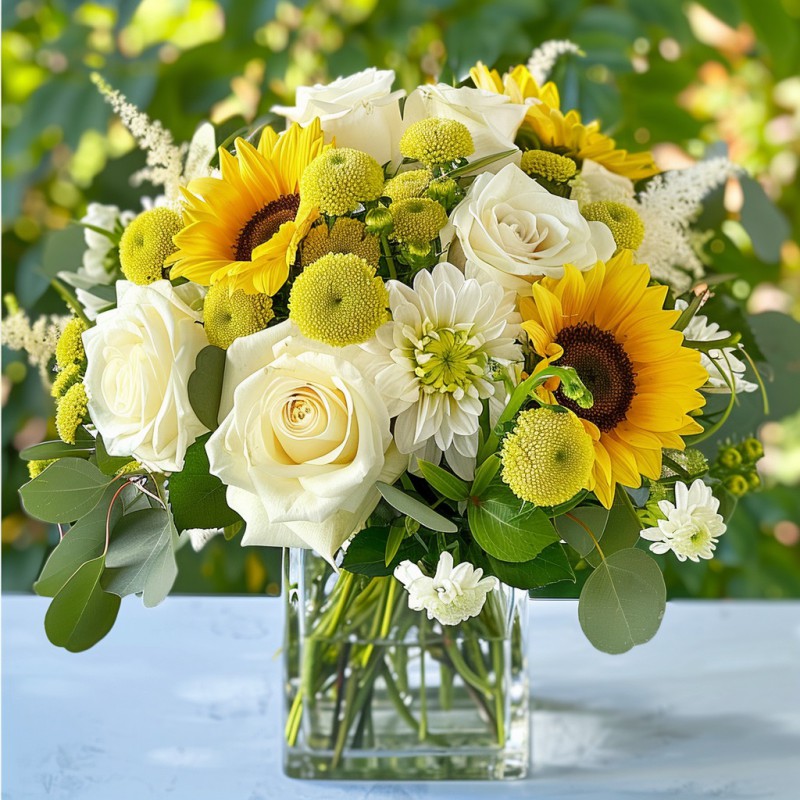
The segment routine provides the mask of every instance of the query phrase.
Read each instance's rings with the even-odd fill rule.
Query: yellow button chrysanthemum
[[[612,201],[598,201],[586,205],[581,208],[581,212],[586,220],[603,222],[611,231],[618,249],[636,250],[641,246],[644,236],[645,230],[641,219],[635,210],[621,203]]]
[[[592,439],[574,413],[557,411],[547,408],[536,408],[521,412],[513,432],[504,439],[501,454],[503,468],[502,479],[520,499],[541,506],[556,506],[569,500],[589,485],[594,459],[594,451]]]
[[[214,284],[209,290],[205,298],[203,311],[205,331],[210,344],[226,350],[235,339],[250,335],[264,329],[274,317],[271,297],[265,294],[248,294],[239,288],[233,292],[224,284]]]
[[[552,182],[563,183],[568,181],[575,175],[577,168],[575,161],[565,156],[545,150],[528,150],[522,154],[520,166],[523,171],[532,176],[540,176]]]
[[[74,317],[67,323],[58,340],[55,352],[56,363],[59,368],[64,369],[72,364],[82,364],[85,360],[85,352],[82,340],[82,334],[88,327],[85,322],[78,317]]]
[[[51,396],[56,399],[61,398],[71,386],[78,382],[81,378],[79,364],[71,363],[58,372],[53,382],[51,389]]]
[[[182,217],[170,208],[158,207],[143,212],[134,219],[124,231],[120,241],[120,263],[123,273],[128,280],[142,286],[164,278],[164,261],[177,250],[172,238],[183,229]]]
[[[381,278],[375,276],[375,270],[363,259],[353,254],[328,254],[306,268],[294,282],[289,299],[290,317],[306,337],[335,346],[343,346],[365,342],[373,336],[378,327],[387,320],[388,293]]]
[[[468,156],[474,152],[474,143],[468,128],[462,123],[452,119],[433,117],[421,120],[409,126],[400,139],[399,146],[401,154],[406,158],[417,161],[429,167],[450,164]]]
[[[402,200],[422,196],[430,183],[432,176],[431,172],[426,169],[417,169],[401,173],[387,181],[383,189],[383,195],[388,197],[393,201]]]
[[[380,246],[378,238],[368,233],[364,224],[360,220],[344,217],[336,220],[332,227],[323,223],[312,228],[302,245],[301,262],[304,268],[328,253],[350,253],[360,256],[372,266],[377,267],[380,259]]]
[[[428,245],[437,235],[447,222],[448,216],[441,204],[429,198],[412,198],[394,202],[390,205],[389,209],[394,221],[394,227],[391,235],[393,239],[401,243],[416,245]]]
[[[374,158],[363,152],[349,148],[335,148],[322,153],[310,163],[304,172],[300,182],[300,193],[305,201],[319,208],[322,213],[332,216],[340,216],[356,210],[361,203],[375,200],[382,195],[384,183],[384,175],[381,167]]]
[[[32,460],[27,462],[27,466],[29,474],[31,480],[37,477],[49,466],[54,463],[55,463],[56,459],[46,459],[44,460]]]
[[[63,396],[58,403],[55,420],[57,432],[61,440],[69,444],[75,444],[77,429],[87,417],[88,409],[88,399],[83,383],[75,383]]]

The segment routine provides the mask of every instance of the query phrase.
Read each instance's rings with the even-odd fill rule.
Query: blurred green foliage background
[[[3,292],[14,292],[32,316],[64,310],[48,283],[56,271],[79,266],[83,231],[71,224],[92,200],[137,210],[148,187],[131,188],[127,179],[145,160],[88,79],[94,69],[181,140],[188,140],[203,118],[231,131],[266,113],[275,102],[291,102],[296,87],[373,66],[394,69],[406,90],[424,81],[462,79],[477,60],[502,67],[526,60],[534,47],[550,37],[577,41],[587,56],[560,64],[555,73],[565,107],[578,107],[586,118],[598,117],[624,147],[653,148],[662,166],[684,166],[711,148],[727,147],[732,159],[757,176],[792,224],[791,240],[781,243],[779,264],[760,263],[736,218],[736,191],[725,194],[726,215],[716,242],[720,272],[735,271],[741,276],[727,291],[746,301],[751,312],[783,311],[800,320],[800,208],[797,178],[800,136],[800,0],[610,0],[604,3],[581,0],[322,0],[293,3],[275,0],[132,0],[87,2],[68,0],[3,0],[2,58],[3,202]],[[768,449],[761,468],[767,489],[744,498],[713,562],[666,567],[672,596],[800,597],[800,346],[770,325],[762,325],[758,343],[780,365],[771,376],[771,414],[760,430]],[[28,590],[57,534],[47,526],[29,519],[20,511],[16,491],[28,474],[15,454],[24,446],[54,436],[51,402],[20,354],[4,352],[2,380],[2,574],[4,590]],[[219,537],[198,554],[184,547],[178,591],[278,591],[278,553],[227,545]],[[758,397],[743,398],[729,430],[745,436],[759,424]]]

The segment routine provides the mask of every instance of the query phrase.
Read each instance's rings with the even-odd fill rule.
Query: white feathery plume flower
[[[544,84],[557,61],[561,56],[569,53],[582,55],[582,51],[577,44],[569,40],[547,40],[538,47],[534,49],[527,63],[527,68],[535,80],[540,86]]]
[[[435,619],[443,625],[456,625],[480,613],[485,603],[487,594],[498,586],[498,581],[494,576],[483,577],[483,569],[474,567],[470,562],[463,562],[454,567],[453,555],[448,551],[443,551],[440,555],[435,575],[431,578],[423,573],[419,566],[407,560],[400,563],[394,570],[394,577],[404,585],[408,593],[408,604],[410,609],[416,611],[426,611],[428,619]]]
[[[44,384],[50,386],[50,364],[55,354],[56,346],[63,330],[71,316],[45,315],[39,317],[32,324],[26,312],[20,309],[14,297],[7,294],[5,301],[9,313],[2,321],[0,340],[3,345],[14,351],[25,351],[29,365],[37,368]]]
[[[730,394],[732,384],[735,393],[757,391],[758,385],[744,379],[746,365],[735,354],[744,349],[740,345],[711,350],[707,353],[701,353],[701,363],[710,375],[707,384],[701,390],[709,393]],[[726,339],[731,335],[729,331],[723,329],[715,322],[709,322],[705,315],[695,315],[687,325],[683,332],[685,339],[692,341],[710,342]],[[675,306],[677,310],[683,311],[689,306],[685,300],[677,300]]]
[[[693,244],[694,238],[690,226],[702,209],[702,202],[708,193],[738,173],[741,169],[724,157],[719,157],[700,162],[686,169],[674,170],[655,176],[637,198],[628,202],[639,214],[645,229],[644,238],[635,255],[637,262],[648,264],[653,278],[669,284],[678,294],[689,289],[693,279],[701,278],[704,272],[703,264]]]
[[[665,500],[658,502],[658,508],[665,518],[658,521],[658,526],[642,530],[641,537],[654,543],[649,546],[651,551],[660,554],[672,551],[681,562],[689,559],[697,563],[700,559],[712,559],[719,536],[725,534],[726,526],[722,516],[718,513],[719,501],[713,494],[711,488],[700,479],[696,479],[690,487],[679,481],[675,486],[675,503]]]
[[[520,318],[515,309],[515,295],[494,282],[478,280],[479,273],[463,272],[449,262],[441,262],[430,271],[422,270],[415,276],[413,288],[396,281],[387,282],[392,320],[379,328],[372,340],[360,346],[373,356],[369,369],[386,402],[392,417],[396,417],[394,436],[399,451],[439,463],[443,451],[451,468],[464,479],[471,479],[478,445],[479,420],[485,399],[494,399],[503,392],[503,382],[495,383],[497,373],[522,360],[522,352],[515,340],[520,328]]]

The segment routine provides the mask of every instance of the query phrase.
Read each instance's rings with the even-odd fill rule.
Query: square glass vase
[[[288,776],[304,779],[365,780],[506,780],[526,777],[529,765],[529,689],[526,659],[527,593],[501,585],[490,593],[480,615],[454,626],[443,626],[422,612],[409,610],[406,588],[392,576],[368,577],[343,570],[337,574],[329,564],[310,550],[284,550],[284,600],[286,607],[284,651],[284,770]]]

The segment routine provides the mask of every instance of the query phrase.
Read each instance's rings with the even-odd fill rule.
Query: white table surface
[[[170,598],[156,610],[145,610],[133,597],[124,603],[114,631],[93,650],[76,656],[50,646],[42,628],[46,600],[8,595],[3,600],[2,751],[4,800],[146,800],[263,800],[267,798],[345,800],[420,798],[508,798],[620,800],[719,798],[726,800],[800,799],[800,603],[696,602],[671,603],[657,639],[621,657],[595,652],[581,634],[573,601],[536,601],[531,608],[530,662],[533,696],[533,774],[529,780],[505,783],[352,783],[306,782],[285,778],[281,769],[281,685],[279,648],[282,624],[282,602],[267,598]]]

